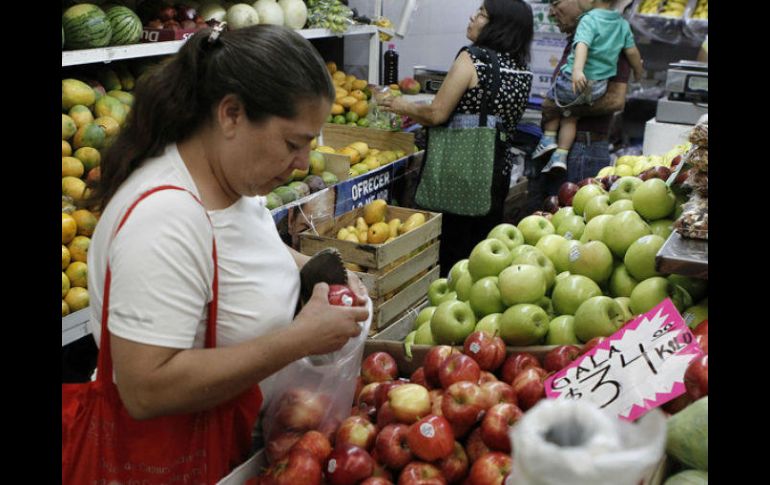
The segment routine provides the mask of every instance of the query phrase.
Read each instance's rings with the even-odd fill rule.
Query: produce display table
[[[708,241],[682,237],[678,232],[674,231],[669,237],[656,256],[656,268],[659,272],[666,273],[674,273],[699,278],[708,279]]]

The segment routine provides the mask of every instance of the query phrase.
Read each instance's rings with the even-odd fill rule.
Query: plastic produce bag
[[[389,131],[400,131],[402,127],[402,118],[398,114],[386,111],[379,106],[379,102],[388,97],[392,96],[389,86],[374,86],[372,89],[372,99],[367,117],[369,121],[369,127]]]
[[[664,9],[666,0],[635,0],[629,11],[627,19],[633,28],[642,35],[656,41],[672,44],[678,44],[684,42],[695,44],[691,39],[684,38],[683,34],[684,20],[683,15],[679,17],[662,15],[660,14]],[[653,4],[654,12],[651,12],[647,7]]]
[[[270,462],[278,454],[288,449],[303,433],[316,429],[329,437],[333,435],[342,420],[349,416],[353,405],[357,378],[360,374],[365,342],[368,336],[372,318],[372,301],[367,299],[369,318],[361,324],[362,330],[358,337],[352,338],[338,351],[320,356],[310,356],[297,360],[271,376],[271,398],[262,415],[262,425],[267,457]]]
[[[653,410],[634,424],[624,421],[602,410],[596,405],[587,401],[566,400],[544,400],[525,414],[509,433],[512,441],[513,457],[512,472],[505,485],[635,485],[651,474],[663,456],[666,437],[666,423],[662,411]]]
[[[708,18],[696,18],[697,12],[699,12],[698,5],[702,3],[706,5],[706,16],[708,0],[690,0],[685,11],[683,31],[684,35],[688,38],[699,44],[703,42],[708,34]]]

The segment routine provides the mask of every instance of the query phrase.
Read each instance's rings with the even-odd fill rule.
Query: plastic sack
[[[379,106],[379,102],[388,97],[392,96],[389,86],[375,86],[371,88],[372,90],[372,101],[370,101],[370,108],[367,117],[369,123],[369,127],[372,128],[390,131],[401,131],[402,125],[402,117],[398,114],[386,111]]]
[[[357,378],[360,374],[365,342],[368,336],[372,320],[372,299],[366,299],[370,317],[360,324],[362,329],[358,337],[352,338],[338,351],[318,356],[309,356],[295,361],[282,369],[271,377],[270,401],[262,414],[262,425],[267,457],[271,463],[285,452],[307,431],[318,430],[331,439],[342,420],[350,415],[353,404]]]
[[[651,411],[634,424],[620,420],[617,416],[607,413],[591,402],[579,400],[543,400],[530,410],[523,417],[509,432],[511,438],[513,453],[512,471],[506,481],[507,485],[636,485],[652,473],[663,456],[665,450],[666,422],[663,413],[658,410]]]
[[[699,4],[704,3],[706,6],[706,13],[707,11],[708,0],[690,0],[685,10],[683,32],[684,36],[698,44],[702,44],[708,34],[708,18],[700,18],[696,16],[700,13]]]
[[[708,198],[699,195],[701,187],[699,187],[689,200],[689,201],[682,206],[683,211],[680,217],[675,221],[674,226],[675,230],[680,234],[685,237],[708,240]],[[707,192],[708,176],[705,175],[706,192]],[[695,183],[688,179],[687,183]]]
[[[664,10],[666,0],[635,0],[627,15],[627,19],[633,28],[642,35],[656,41],[672,44],[689,43],[694,43],[691,39],[687,39],[683,37],[684,16],[677,17],[662,15],[660,12]],[[654,10],[649,10],[648,5],[654,4]]]

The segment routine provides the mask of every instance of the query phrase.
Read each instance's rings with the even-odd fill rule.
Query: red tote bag
[[[237,398],[208,411],[139,421],[132,418],[123,405],[113,380],[109,333],[107,324],[111,275],[108,264],[105,281],[101,326],[101,341],[95,382],[62,385],[62,476],[64,485],[169,485],[173,484],[196,485],[213,485],[247,458],[251,447],[251,433],[262,403],[262,393],[257,385]],[[206,337],[206,348],[216,347],[216,320],[218,296],[218,278],[216,248],[214,243],[214,263],[213,298],[210,304]],[[176,186],[160,186],[143,193],[128,210],[118,226],[118,232],[137,204],[146,197],[161,190],[187,190]]]

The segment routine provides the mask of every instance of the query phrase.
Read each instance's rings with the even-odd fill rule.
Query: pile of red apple
[[[662,406],[663,410],[670,414],[675,414],[699,399],[708,395],[708,319],[698,325],[693,331],[696,340],[704,354],[690,362],[684,376],[684,381],[686,393],[670,401]]]
[[[266,451],[271,465],[259,478],[260,485],[275,484],[382,485],[396,483],[400,485],[431,484],[498,485],[503,483],[512,466],[509,430],[525,412],[545,397],[544,382],[548,375],[570,364],[582,351],[574,346],[559,346],[550,351],[541,362],[531,353],[517,353],[506,356],[506,346],[500,337],[479,331],[473,333],[465,340],[463,351],[451,346],[435,346],[427,353],[423,364],[408,379],[399,378],[396,360],[386,352],[374,352],[364,360],[351,415],[335,428],[320,422],[326,398],[297,392],[288,396],[285,408],[277,416],[284,432],[267,440]],[[586,345],[586,350],[601,341],[597,339]]]
[[[151,18],[145,23],[145,27],[153,29],[186,30],[197,30],[211,26],[197,11],[194,7],[182,4],[174,6],[168,5],[162,6],[153,14],[147,15]]]

